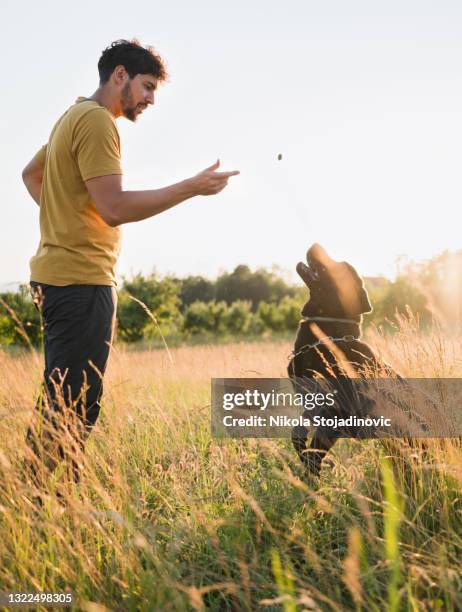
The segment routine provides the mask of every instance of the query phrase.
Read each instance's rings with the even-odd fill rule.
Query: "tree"
[[[276,302],[288,295],[293,296],[295,292],[295,288],[287,285],[285,281],[274,273],[261,268],[253,273],[247,265],[238,265],[232,273],[225,273],[218,277],[216,284],[216,300],[224,300],[228,305],[238,300],[247,300],[251,302],[253,311],[256,311],[259,303],[263,301],[268,302]]]
[[[391,328],[390,323],[395,319],[396,313],[406,316],[410,310],[419,320],[422,327],[424,327],[430,323],[432,319],[432,315],[430,311],[427,307],[427,299],[409,279],[403,276],[396,279],[396,281],[381,289],[381,299],[374,304],[374,310],[368,318],[369,321],[389,329]]]
[[[189,276],[178,281],[180,284],[180,291],[179,295],[180,297],[182,310],[183,310],[192,303],[196,301],[209,302],[215,299],[215,283],[201,276]]]

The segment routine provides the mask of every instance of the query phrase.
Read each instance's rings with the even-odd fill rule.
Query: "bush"
[[[224,315],[224,323],[227,333],[239,335],[240,334],[246,334],[249,330],[253,317],[251,307],[252,306],[250,301],[246,301],[238,300],[230,305]]]
[[[298,299],[287,296],[280,301],[278,306],[280,310],[283,321],[283,326],[284,330],[291,331],[295,331],[298,327],[299,322],[301,317],[301,311],[303,303]]]
[[[39,346],[42,338],[40,316],[32,300],[29,289],[27,285],[20,285],[18,292],[9,292],[0,294],[0,345],[9,346],[13,345],[26,346],[30,343],[34,346]]]
[[[257,316],[263,324],[263,327],[274,332],[280,332],[284,330],[284,319],[283,314],[281,310],[277,304],[262,302],[258,305]]]
[[[144,307],[138,302],[132,299],[131,296],[143,303],[156,320],[163,333],[179,327],[182,318],[179,309],[179,288],[172,278],[166,277],[161,279],[156,274],[152,274],[146,278],[139,274],[130,280],[124,279],[119,295],[118,314],[118,334],[121,339],[128,342],[135,342],[141,340],[144,336],[154,334],[157,327]]]
[[[207,303],[196,301],[186,309],[184,317],[184,329],[188,335],[206,334],[213,335],[218,335],[223,334],[226,330],[226,321],[227,306],[224,301],[219,302],[213,301]]]

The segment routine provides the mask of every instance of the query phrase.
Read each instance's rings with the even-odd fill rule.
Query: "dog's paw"
[[[317,453],[308,451],[307,449],[302,452],[298,453],[300,459],[302,464],[302,475],[301,477],[304,482],[312,486],[317,484],[319,482],[321,473],[321,466],[322,458]]]
[[[300,475],[300,479],[308,488],[312,490],[316,490],[319,488],[321,479],[320,473],[316,474],[309,469],[305,468]]]

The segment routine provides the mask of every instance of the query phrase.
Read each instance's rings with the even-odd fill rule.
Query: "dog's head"
[[[361,279],[354,268],[346,262],[339,262],[331,259],[325,250],[318,244],[314,244],[307,252],[307,264],[299,262],[296,269],[298,273],[309,289],[310,298],[302,310],[302,316],[310,317],[319,316],[360,320],[360,315],[372,311],[368,296]]]

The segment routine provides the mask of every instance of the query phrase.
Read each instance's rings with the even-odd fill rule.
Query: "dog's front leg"
[[[322,461],[338,439],[339,436],[334,434],[328,436],[324,433],[319,432],[319,429],[317,429],[311,441],[310,447],[307,452],[310,472],[318,476],[320,473]]]
[[[333,433],[330,435],[322,431],[323,428],[316,429],[308,449],[307,445],[308,433],[308,429],[302,426],[293,427],[292,434],[292,443],[299,457],[303,464],[312,475],[319,477],[321,468],[322,461],[339,437]]]

